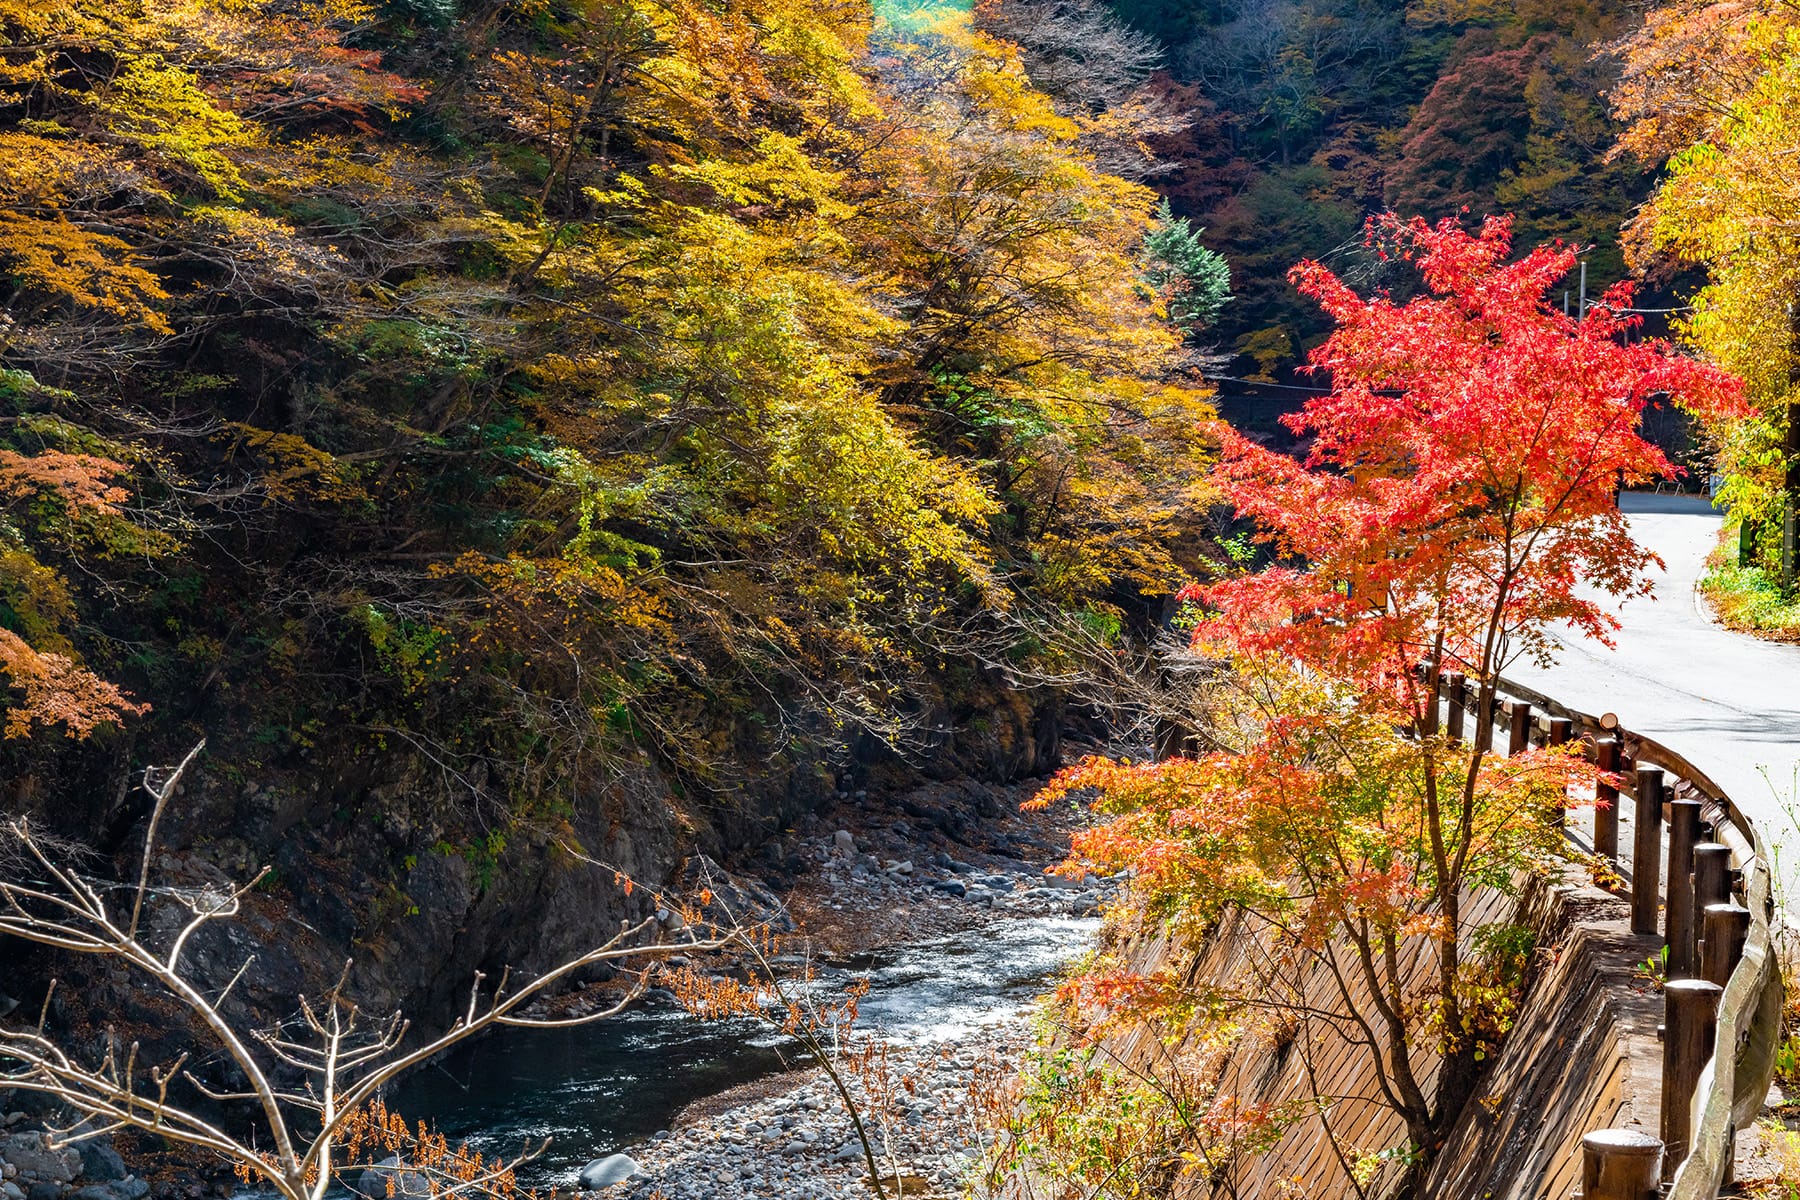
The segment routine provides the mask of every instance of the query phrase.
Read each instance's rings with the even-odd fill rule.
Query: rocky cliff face
[[[296,994],[319,991],[353,958],[352,990],[370,1010],[400,1008],[429,1021],[461,1003],[474,971],[537,971],[607,939],[624,923],[645,917],[691,855],[706,854],[732,868],[781,873],[800,865],[784,848],[782,830],[829,800],[863,791],[901,791],[925,777],[1012,780],[1053,769],[1060,749],[1055,701],[1024,696],[993,685],[970,690],[954,701],[935,696],[928,749],[909,762],[871,742],[848,747],[838,760],[789,758],[746,768],[732,787],[707,793],[665,773],[648,754],[571,771],[528,805],[505,803],[517,780],[460,775],[415,742],[395,739],[380,753],[334,753],[317,745],[258,766],[255,746],[218,734],[167,810],[152,871],[165,889],[243,882],[265,865],[271,869],[241,920],[209,926],[187,956],[203,987],[222,988],[252,953],[258,964],[233,990],[230,1003],[244,1015],[275,1017],[291,1012]],[[50,768],[18,777],[0,802],[110,853],[117,878],[134,876],[149,802],[141,791],[118,786],[129,761],[116,746],[53,786]],[[53,1010],[66,1021],[115,1012],[155,1028],[159,1020],[121,976],[84,961],[54,963],[11,945],[0,950],[0,992],[37,1005],[52,970],[65,981]],[[176,921],[176,905],[152,909],[152,921]]]

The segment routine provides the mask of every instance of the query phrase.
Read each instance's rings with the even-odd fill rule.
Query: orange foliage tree
[[[1414,1166],[1427,1162],[1471,1093],[1479,1063],[1502,1033],[1521,962],[1516,939],[1470,926],[1463,909],[1475,887],[1512,888],[1522,870],[1562,851],[1561,814],[1567,790],[1593,778],[1580,757],[1555,749],[1496,759],[1481,738],[1460,745],[1439,733],[1436,688],[1445,672],[1461,672],[1480,687],[1478,730],[1492,723],[1498,674],[1521,654],[1548,655],[1547,628],[1557,621],[1604,641],[1614,620],[1581,584],[1613,596],[1643,596],[1652,553],[1634,543],[1614,500],[1615,486],[1668,475],[1665,457],[1636,432],[1641,409],[1659,394],[1712,414],[1742,408],[1740,383],[1655,341],[1625,341],[1627,295],[1615,290],[1579,321],[1550,304],[1549,293],[1576,260],[1572,248],[1546,245],[1512,262],[1509,221],[1489,219],[1478,232],[1385,216],[1368,227],[1372,248],[1416,265],[1425,291],[1409,303],[1359,295],[1319,264],[1302,263],[1291,276],[1338,324],[1311,362],[1333,385],[1288,421],[1313,446],[1305,462],[1282,457],[1224,429],[1218,483],[1270,552],[1270,566],[1189,593],[1200,606],[1194,648],[1229,665],[1210,754],[1138,766],[1092,758],[1058,777],[1038,802],[1094,791],[1105,823],[1077,838],[1067,870],[1135,870],[1137,903],[1196,934],[1235,908],[1258,914],[1290,967],[1324,971],[1339,994],[1338,1016],[1374,1058],[1382,1102],[1405,1119]],[[1084,999],[1168,1002],[1167,989],[1112,977]],[[1434,1051],[1443,1062],[1431,1086],[1420,1055]],[[1424,962],[1424,996],[1407,963]]]
[[[62,727],[70,738],[85,738],[98,727],[146,710],[111,684],[79,664],[61,629],[73,616],[68,594],[53,570],[40,563],[4,517],[0,516],[0,585],[12,584],[11,596],[0,590],[0,616],[9,611],[21,633],[0,624],[0,680],[19,696],[4,712],[4,737],[25,737],[36,727]],[[117,519],[127,493],[112,481],[126,469],[122,463],[92,455],[48,450],[28,455],[0,447],[0,515],[10,508],[38,509],[41,522],[66,531],[79,521]]]

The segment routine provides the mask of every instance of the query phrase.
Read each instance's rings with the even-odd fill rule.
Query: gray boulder
[[[584,1190],[599,1190],[623,1182],[640,1173],[640,1166],[632,1157],[622,1153],[616,1153],[592,1161],[582,1168],[579,1174],[579,1185]]]
[[[846,830],[838,830],[833,834],[834,852],[841,857],[849,859],[855,859],[857,852],[854,836]]]
[[[74,1179],[81,1169],[81,1157],[74,1148],[53,1148],[43,1132],[20,1132],[0,1136],[0,1159],[13,1164],[23,1176],[51,1183],[66,1183]]]
[[[142,1200],[149,1192],[148,1182],[133,1178],[128,1178],[115,1181],[85,1186],[71,1193],[69,1200]]]
[[[95,1138],[76,1143],[75,1148],[80,1158],[82,1178],[94,1183],[105,1183],[124,1179],[129,1174],[122,1159],[108,1139]]]
[[[367,1168],[360,1173],[353,1189],[370,1200],[387,1200],[390,1196],[395,1200],[429,1200],[431,1189],[427,1177],[422,1173],[407,1168],[399,1156],[391,1156]]]

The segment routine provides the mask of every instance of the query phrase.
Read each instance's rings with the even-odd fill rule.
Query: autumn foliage
[[[1628,229],[1628,247],[1639,270],[1662,275],[1684,265],[1702,268],[1708,278],[1679,322],[1680,332],[1698,350],[1745,378],[1756,411],[1720,414],[1706,424],[1724,484],[1718,497],[1748,534],[1749,565],[1779,570],[1784,509],[1800,495],[1800,323],[1793,300],[1800,283],[1800,255],[1794,248],[1800,191],[1790,164],[1800,145],[1800,25],[1792,6],[1767,0],[1684,1],[1655,6],[1615,49],[1627,66],[1614,106],[1628,125],[1620,151],[1644,164],[1668,166],[1659,188]]]
[[[99,727],[147,710],[147,706],[130,701],[117,687],[79,665],[64,630],[74,613],[64,584],[0,518],[0,584],[13,584],[12,606],[21,633],[0,625],[0,678],[16,698],[5,710],[4,737],[22,738],[38,727],[59,728],[71,738],[85,737]],[[43,533],[78,539],[82,523],[120,520],[127,493],[113,481],[127,470],[122,463],[95,456],[50,450],[28,455],[0,447],[0,513],[22,509],[28,521],[34,512]]]
[[[1186,581],[1205,501],[1205,402],[1165,286],[1145,280],[1157,197],[1121,170],[1148,162],[1140,134],[1160,121],[1135,92],[1041,91],[1019,46],[952,14],[900,28],[832,0],[745,0],[719,5],[603,0],[503,0],[465,5],[195,0],[148,6],[0,3],[0,267],[9,279],[0,400],[0,501],[21,520],[0,525],[0,672],[19,698],[9,729],[55,724],[77,735],[135,710],[101,678],[157,701],[157,716],[274,735],[293,751],[328,729],[346,756],[380,755],[400,739],[478,785],[468,823],[562,820],[572,795],[651,763],[681,793],[714,796],[767,771],[808,771],[864,737],[922,755],[943,712],[999,678],[1065,683],[1129,621],[1142,625]]]
[[[1617,312],[1629,306],[1630,288],[1621,285],[1577,321],[1556,310],[1549,296],[1576,263],[1573,247],[1541,247],[1511,263],[1509,222],[1491,218],[1475,236],[1455,225],[1387,220],[1370,227],[1379,252],[1414,262],[1428,293],[1402,305],[1381,296],[1362,298],[1317,263],[1296,267],[1293,281],[1332,315],[1338,330],[1310,358],[1333,388],[1287,421],[1313,444],[1305,463],[1273,454],[1225,429],[1218,477],[1231,503],[1256,523],[1281,566],[1210,587],[1201,597],[1222,614],[1199,628],[1198,640],[1221,639],[1237,651],[1278,652],[1365,689],[1411,726],[1426,722],[1425,702],[1440,670],[1459,670],[1486,681],[1515,655],[1541,648],[1540,633],[1551,621],[1569,621],[1587,636],[1605,638],[1612,621],[1596,600],[1576,594],[1581,581],[1622,596],[1646,591],[1640,573],[1652,556],[1634,543],[1614,501],[1616,489],[1669,475],[1667,458],[1636,433],[1645,406],[1672,397],[1692,411],[1719,416],[1746,412],[1739,382],[1654,340],[1625,340],[1639,318]]]
[[[1464,673],[1481,694],[1476,730],[1492,723],[1495,680],[1510,661],[1549,650],[1544,635],[1554,621],[1603,640],[1613,624],[1594,596],[1644,596],[1651,554],[1634,543],[1614,500],[1615,487],[1666,476],[1670,464],[1636,429],[1653,397],[1715,416],[1745,412],[1739,381],[1653,340],[1634,339],[1622,288],[1578,320],[1563,315],[1549,295],[1575,262],[1572,249],[1549,245],[1512,260],[1509,222],[1490,219],[1478,231],[1386,217],[1369,225],[1371,248],[1416,267],[1424,290],[1409,302],[1360,295],[1320,264],[1300,264],[1292,279],[1331,315],[1338,329],[1310,358],[1331,389],[1288,420],[1312,445],[1304,462],[1280,456],[1224,429],[1217,481],[1268,551],[1262,569],[1192,590],[1195,651],[1224,664],[1205,755],[1137,765],[1092,758],[1058,777],[1038,802],[1090,795],[1104,823],[1077,839],[1067,870],[1134,870],[1141,911],[1196,939],[1232,912],[1255,914],[1293,971],[1329,967],[1343,1001],[1333,1020],[1359,1027],[1376,1062],[1382,1102],[1406,1121],[1414,1164],[1427,1162],[1472,1089],[1477,1066],[1506,1030],[1509,966],[1487,948],[1500,940],[1464,920],[1472,888],[1515,888],[1523,873],[1562,855],[1561,812],[1594,773],[1578,755],[1558,748],[1496,758],[1481,738],[1458,744],[1440,734],[1435,689],[1445,672]],[[1166,988],[1132,990],[1116,977],[1081,996],[1090,1010],[1118,1003],[1167,1008]],[[1401,964],[1423,954],[1431,983],[1424,999]],[[1442,1057],[1434,1087],[1425,1084],[1425,1054]],[[1254,1009],[1267,992],[1239,997]]]

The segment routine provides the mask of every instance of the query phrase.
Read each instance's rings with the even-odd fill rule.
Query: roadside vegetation
[[[1656,276],[1698,267],[1706,274],[1690,308],[1676,314],[1679,333],[1695,350],[1744,378],[1752,408],[1704,426],[1722,482],[1717,494],[1735,524],[1748,530],[1749,556],[1739,567],[1720,566],[1709,588],[1725,621],[1753,630],[1779,630],[1792,625],[1780,580],[1783,515],[1800,497],[1800,313],[1793,302],[1800,279],[1800,181],[1785,166],[1800,147],[1800,12],[1778,0],[1724,4],[1667,4],[1650,10],[1641,28],[1619,43],[1625,71],[1613,97],[1616,114],[1628,123],[1616,153],[1668,171],[1649,201],[1626,229],[1626,249],[1633,268]]]
[[[1736,565],[1737,532],[1729,528],[1721,545],[1709,558],[1706,572],[1699,584],[1700,591],[1715,617],[1725,626],[1737,631],[1782,641],[1800,641],[1800,597],[1791,589],[1783,589],[1778,573],[1760,565]]]

